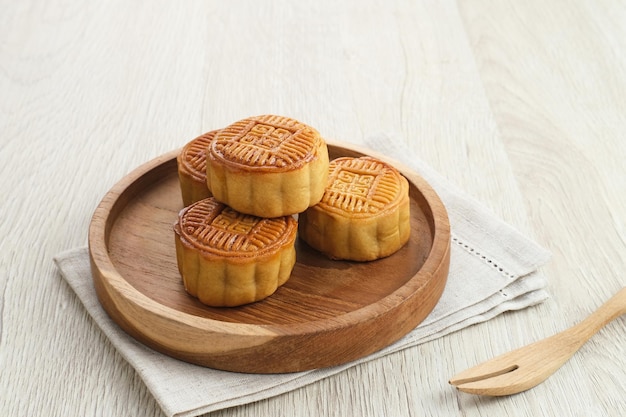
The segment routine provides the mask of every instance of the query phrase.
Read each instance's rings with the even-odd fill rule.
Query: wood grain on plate
[[[89,232],[89,243],[94,283],[100,302],[111,318],[131,336],[160,352],[179,359],[204,366],[231,371],[259,373],[294,372],[335,365],[358,359],[393,343],[418,325],[436,305],[444,289],[449,266],[450,234],[447,213],[438,196],[422,178],[394,161],[390,161],[409,179],[410,187],[412,232],[410,242],[390,257],[365,263],[330,260],[301,242],[297,242],[297,261],[290,280],[264,301],[233,308],[213,308],[205,306],[185,292],[177,267],[172,227],[182,206],[176,166],[176,150],[148,162],[125,177],[108,192],[94,213]],[[384,156],[348,145],[329,143],[330,157],[370,155],[385,160]]]

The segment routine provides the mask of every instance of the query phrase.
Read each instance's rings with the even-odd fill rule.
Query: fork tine
[[[517,364],[506,367],[496,368],[492,366],[493,370],[489,371],[484,368],[488,368],[482,364],[481,365],[466,370],[456,375],[448,381],[451,385],[458,386],[469,383],[489,379],[512,372],[518,368]]]
[[[527,369],[517,368],[512,371],[483,379],[465,382],[455,386],[461,391],[473,394],[493,396],[503,396],[516,394],[534,387],[548,378],[549,374],[531,371]]]
[[[461,383],[455,387],[459,390],[467,393],[492,396],[503,396],[518,393],[530,388],[535,384],[528,384],[523,381],[519,381],[515,376],[516,370],[513,371],[484,379]]]
[[[501,355],[466,370],[454,376],[449,382],[461,391],[474,394],[494,396],[501,396],[515,394],[527,390],[544,381],[552,372],[539,372],[543,370],[550,369],[555,365],[547,363],[540,358],[532,358],[524,355],[525,349],[521,348]],[[545,340],[534,345],[543,346],[547,344]]]
[[[492,359],[465,370],[452,377],[448,382],[452,385],[457,386],[461,384],[482,380],[511,372],[519,367],[518,363],[514,357],[512,357],[514,351],[503,354]]]

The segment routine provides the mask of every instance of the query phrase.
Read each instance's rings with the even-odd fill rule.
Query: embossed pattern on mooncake
[[[217,131],[211,131],[200,136],[187,143],[181,150],[177,157],[178,174],[183,204],[187,206],[202,199],[212,196],[206,180],[206,163],[208,147],[214,138]]]
[[[222,256],[256,256],[283,244],[290,231],[296,229],[296,221],[290,217],[267,219],[240,213],[227,206],[212,199],[205,199],[191,206],[182,213],[177,226],[180,236],[196,248],[201,251]]]
[[[360,158],[340,158],[330,162],[328,185],[320,204],[325,205],[327,209],[334,209],[355,215],[361,214],[367,216],[375,215],[383,210],[393,203],[401,198],[401,185],[398,172],[380,161],[369,157]]]
[[[242,120],[234,123],[219,132],[211,149],[213,156],[250,169],[295,169],[315,158],[321,138],[316,130],[309,126],[287,117],[271,115],[267,115]]]
[[[343,157],[330,161],[328,182],[321,201],[300,214],[298,222],[300,238],[332,259],[344,259],[358,261],[369,261],[388,256],[400,249],[409,240],[411,231],[408,181],[396,169],[382,161],[371,157],[363,157],[357,158]]]
[[[202,182],[206,181],[206,155],[208,147],[213,140],[217,131],[208,132],[196,138],[185,145],[181,151],[178,160],[179,166],[194,179]]]
[[[177,263],[186,291],[204,304],[212,306],[237,306],[261,300],[272,294],[289,279],[296,260],[295,242],[297,230],[297,221],[291,216],[268,219],[240,213],[211,197],[197,202],[181,210],[174,226]]]

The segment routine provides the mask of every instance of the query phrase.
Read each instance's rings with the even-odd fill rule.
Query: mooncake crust
[[[197,137],[186,144],[181,150],[177,157],[177,164],[179,181],[183,203],[186,206],[205,198],[211,197],[212,194],[207,185],[206,180],[206,156],[208,147],[213,140],[218,130],[214,130]]]
[[[262,217],[276,217],[296,214],[319,202],[324,192],[328,171],[329,162],[327,145],[317,130],[294,119],[281,116],[265,115],[240,120],[219,131],[209,147],[207,153],[206,181],[215,198],[229,205],[238,211]]]
[[[178,266],[186,291],[204,304],[217,307],[241,305],[261,300],[272,294],[288,280],[296,260],[295,241],[297,230],[297,221],[291,216],[276,218],[261,218],[240,213],[211,197],[197,202],[181,210],[174,228]]]
[[[371,261],[391,255],[401,248],[409,240],[411,231],[410,220],[410,203],[408,189],[408,181],[391,165],[371,157],[352,158],[343,157],[331,161],[327,186],[322,200],[316,205],[301,213],[298,220],[300,238],[308,244],[333,259],[341,259],[359,261]]]

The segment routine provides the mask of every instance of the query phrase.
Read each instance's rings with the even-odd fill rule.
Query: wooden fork
[[[463,392],[481,395],[496,396],[503,396],[518,393],[532,388],[545,380],[571,358],[577,350],[606,324],[626,312],[626,286],[580,323],[555,335],[502,355],[464,371],[454,376],[449,382]]]

